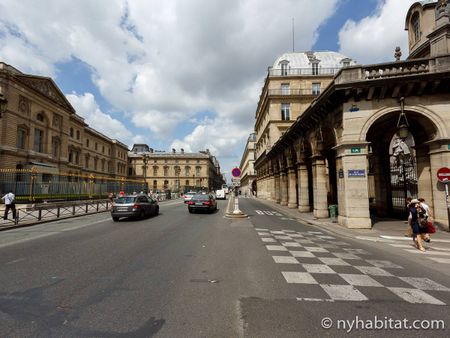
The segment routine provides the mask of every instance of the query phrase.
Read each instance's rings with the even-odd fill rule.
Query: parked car
[[[142,218],[152,215],[150,216],[159,215],[159,207],[158,202],[154,199],[145,195],[130,195],[126,196],[122,196],[114,200],[111,211],[112,220],[116,222],[122,217],[137,217]]]
[[[222,189],[218,189],[220,190],[216,190],[216,199],[226,199],[226,194],[224,190]]]
[[[187,203],[188,205],[189,214],[198,211],[204,211],[213,212],[217,209],[217,205],[216,200],[213,194],[197,194],[192,197],[192,199]]]
[[[193,191],[189,192],[188,192],[183,195],[184,201],[184,203],[188,203],[196,193],[197,192],[191,192]]]

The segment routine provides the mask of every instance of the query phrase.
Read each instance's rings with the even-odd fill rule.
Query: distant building
[[[257,134],[253,133],[248,137],[241,160],[240,165],[241,172],[240,185],[241,194],[251,196],[256,192],[256,182],[254,182],[256,177],[256,173],[254,168],[255,154],[256,139],[256,135]]]
[[[86,175],[102,176],[112,178],[126,178],[128,146],[103,134],[88,126],[84,119],[77,114],[75,110],[51,78],[23,73],[11,66],[0,61],[0,101],[6,104],[4,111],[0,112],[0,169],[21,170],[34,170],[41,173],[45,173],[43,180],[51,181],[53,174],[73,176]]]
[[[190,190],[216,190],[222,185],[223,179],[220,170],[220,165],[216,158],[208,150],[195,153],[188,153],[181,149],[178,151],[172,148],[172,152],[157,151],[144,144],[135,144],[132,149],[128,154],[128,174],[129,178],[142,178],[147,181],[149,190],[156,191],[163,191],[170,190],[173,192],[182,192]]]

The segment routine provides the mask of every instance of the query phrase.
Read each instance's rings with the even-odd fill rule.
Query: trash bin
[[[332,222],[336,222],[338,213],[338,205],[336,205],[332,204],[334,205],[329,205],[328,209],[329,209],[330,218],[334,221]]]

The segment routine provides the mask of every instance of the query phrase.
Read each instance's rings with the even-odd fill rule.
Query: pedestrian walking
[[[412,216],[410,211],[409,213],[410,204],[412,200],[412,197],[407,197],[405,201],[407,210],[408,210],[408,215],[407,224],[408,224],[407,228],[405,232],[405,236],[408,237],[412,237],[412,235],[411,218]]]
[[[424,198],[420,198],[418,199],[419,201],[421,206],[425,211],[425,220],[428,222],[426,223],[431,222],[431,214],[430,207],[425,203],[425,199]],[[429,233],[423,235],[423,239],[427,242],[429,243],[430,241],[430,237]]]
[[[9,190],[9,192],[1,198],[4,201],[5,205],[5,210],[3,219],[6,220],[7,220],[9,211],[11,209],[12,211],[13,219],[16,219],[16,213],[15,200],[15,196],[12,191],[13,190]]]
[[[416,246],[420,251],[425,252],[425,247],[424,249],[422,241],[424,235],[428,233],[428,225],[425,219],[425,210],[420,205],[420,201],[417,199],[413,199],[409,205],[410,215],[411,213],[411,219],[412,237],[414,242]]]

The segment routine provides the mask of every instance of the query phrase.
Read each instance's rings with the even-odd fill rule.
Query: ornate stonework
[[[30,100],[25,97],[21,95],[19,97],[18,110],[19,112],[24,113],[28,115],[30,115],[30,110],[31,104]]]

